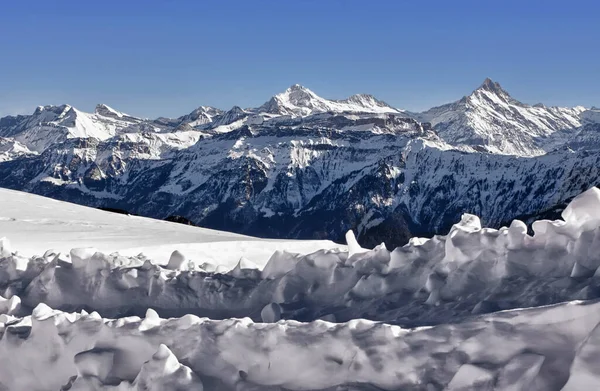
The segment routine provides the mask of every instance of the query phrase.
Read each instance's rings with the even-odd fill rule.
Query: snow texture
[[[420,113],[407,113],[364,93],[341,100],[328,100],[297,84],[256,108],[222,110],[205,105],[179,118],[140,119],[101,104],[90,114],[68,105],[38,107],[32,115],[0,118],[0,184],[96,206],[112,202],[161,218],[172,215],[229,218],[237,225],[253,218],[284,221],[291,216],[323,231],[345,233],[347,247],[328,241],[268,240],[93,209],[0,188],[0,390],[166,390],[283,391],[294,390],[517,390],[538,391],[598,389],[600,383],[600,191],[596,188],[599,165],[600,117],[598,108],[532,106],[515,100],[498,83],[488,80],[461,100]],[[449,232],[429,238],[413,238],[401,248],[362,248],[355,237],[373,229],[401,210],[406,222],[429,232]],[[524,221],[515,220],[500,229],[483,228],[481,221],[498,227],[517,215],[532,216],[568,201],[560,220],[536,220],[529,235]],[[225,214],[213,214],[230,201],[236,206]],[[352,221],[330,221],[342,211]]]
[[[358,390],[567,390],[594,389],[600,382],[598,359],[600,308],[596,298],[600,265],[600,190],[593,187],[574,199],[563,212],[563,220],[534,222],[534,236],[528,236],[525,224],[516,220],[501,230],[482,228],[478,217],[467,214],[445,235],[428,239],[414,238],[407,245],[390,252],[382,245],[370,250],[359,247],[352,233],[348,233],[348,249],[322,249],[307,255],[275,251],[262,270],[243,257],[229,272],[217,271],[215,265],[197,264],[175,251],[162,267],[143,256],[110,255],[91,248],[76,247],[67,254],[49,250],[42,255],[24,257],[6,238],[0,239],[0,386],[10,390],[331,390],[335,389]],[[19,234],[16,229],[0,231],[1,235]],[[48,227],[58,231],[65,228],[55,222]],[[54,210],[71,207],[56,201]]]

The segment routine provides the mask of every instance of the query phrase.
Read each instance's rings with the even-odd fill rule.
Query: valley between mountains
[[[600,109],[579,107],[547,107],[542,104],[529,105],[516,100],[497,83],[487,78],[477,89],[457,101],[416,114],[393,107],[370,95],[360,94],[341,100],[324,99],[304,86],[294,85],[257,108],[234,107],[227,111],[205,105],[179,118],[141,119],[100,104],[93,113],[86,113],[68,105],[38,107],[32,114],[0,118],[0,186],[94,207],[119,209],[142,216],[188,221],[199,226],[261,237],[296,239],[324,239],[343,242],[346,231],[353,229],[362,245],[370,248],[384,241],[390,249],[407,242],[410,237],[445,233],[466,212],[480,216],[484,225],[497,228],[517,217],[527,222],[542,218],[557,218],[567,203],[577,195],[600,182]]]

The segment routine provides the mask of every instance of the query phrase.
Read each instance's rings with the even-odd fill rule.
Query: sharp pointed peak
[[[490,78],[488,76],[483,82],[477,89],[476,91],[479,90],[483,90],[492,92],[497,93],[503,93],[507,94],[506,92],[498,82],[494,81]]]
[[[494,81],[491,78],[487,77],[483,80],[482,86],[492,86],[498,83]]]
[[[227,112],[232,113],[245,113],[246,111],[239,106],[237,105],[235,105]]]

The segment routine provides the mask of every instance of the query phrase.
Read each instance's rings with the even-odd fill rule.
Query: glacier
[[[478,217],[467,213],[444,235],[411,239],[407,244],[390,251],[383,244],[371,249],[361,247],[351,231],[346,234],[348,245],[295,253],[279,249],[256,263],[242,256],[235,265],[226,268],[176,249],[166,260],[83,247],[24,256],[10,240],[11,233],[19,234],[18,216],[3,220],[0,258],[0,385],[9,390],[180,390],[184,389],[209,390],[576,390],[600,386],[600,376],[597,371],[600,280],[600,189],[593,187],[574,198],[564,209],[561,220],[537,220],[530,235],[524,222],[516,220],[501,229],[483,228]],[[76,208],[113,219],[141,220],[133,216],[121,216],[52,200],[56,215],[45,220],[47,230],[57,230],[76,245],[84,241],[68,231],[59,217],[61,209]],[[212,243],[226,248],[248,238],[229,237]],[[5,190],[5,199],[17,198],[23,194]],[[198,238],[209,233],[198,228],[181,226],[198,232]],[[258,245],[269,245],[269,241],[255,240]],[[156,222],[174,228],[172,223]]]

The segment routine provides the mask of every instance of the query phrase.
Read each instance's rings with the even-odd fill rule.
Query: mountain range
[[[475,91],[457,101],[419,113],[397,109],[370,95],[360,94],[339,100],[325,99],[297,83],[256,108],[234,107],[227,111],[204,105],[178,118],[144,119],[130,116],[100,103],[93,113],[85,113],[69,105],[38,107],[32,114],[0,118],[0,186],[34,193],[91,206],[122,209],[132,213],[159,218],[186,219],[197,225],[259,236],[342,240],[347,229],[354,229],[363,245],[375,245],[383,241],[391,247],[405,243],[411,236],[442,234],[466,212],[480,215],[485,225],[496,227],[518,217],[528,220],[541,217],[554,217],[573,196],[600,182],[600,109],[579,107],[566,108],[524,104],[509,95],[498,83],[487,78]]]

